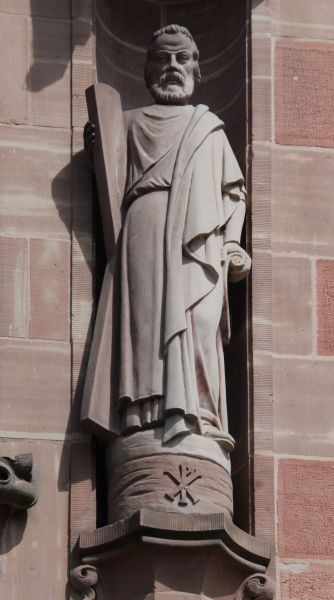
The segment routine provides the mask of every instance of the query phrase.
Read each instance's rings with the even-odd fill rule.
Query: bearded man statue
[[[198,449],[204,439],[225,455],[225,466],[235,442],[228,431],[223,344],[230,340],[230,327],[227,288],[228,279],[238,281],[247,275],[251,261],[239,243],[245,215],[245,192],[243,176],[225,134],[223,122],[203,105],[193,106],[190,102],[195,86],[200,82],[199,53],[192,35],[185,27],[169,25],[154,33],[147,54],[145,81],[155,104],[123,113],[127,155],[126,180],[121,209],[122,231],[115,252],[115,267],[113,273],[113,290],[117,289],[117,302],[100,304],[98,318],[103,325],[96,328],[83,403],[83,419],[107,437],[118,436],[131,446],[132,440],[159,440],[160,451],[168,455],[168,449],[181,447],[191,437]],[[89,154],[94,150],[95,126],[89,122],[85,129],[85,146]],[[117,322],[112,341],[105,331],[105,323]]]

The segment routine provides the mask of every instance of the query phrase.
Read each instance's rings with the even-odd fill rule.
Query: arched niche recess
[[[95,6],[97,79],[116,88],[121,94],[123,109],[129,109],[148,104],[152,102],[143,80],[146,49],[152,33],[157,29],[169,23],[178,23],[189,28],[197,42],[200,52],[200,62],[202,81],[195,95],[194,104],[204,103],[225,122],[227,135],[243,171],[246,176],[247,135],[247,0],[162,0],[96,0]],[[249,379],[247,353],[248,338],[247,299],[246,283],[239,283],[230,290],[233,335],[231,345],[225,349],[230,430],[237,443],[232,458],[232,470],[235,500],[235,523],[248,532],[252,529],[252,506],[250,424]]]

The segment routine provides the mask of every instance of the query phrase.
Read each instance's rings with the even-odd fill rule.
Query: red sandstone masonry
[[[259,101],[260,88],[253,85],[252,119],[255,144],[252,173],[259,183],[252,191],[253,257],[261,247],[284,255],[273,257],[273,295],[274,351],[278,353],[308,355],[314,350],[315,335],[314,310],[311,286],[311,259],[292,255],[297,252],[317,258],[334,254],[332,218],[333,204],[330,191],[333,174],[333,152],[282,147],[265,148],[270,158],[259,172],[258,154],[268,121],[268,113],[262,106],[270,104],[270,99],[263,96]],[[278,531],[281,554],[296,559],[295,565],[283,565],[281,592],[276,595],[282,600],[334,600],[333,565],[300,565],[303,556],[318,560],[333,559],[333,488],[334,464],[301,460],[279,462],[278,501],[279,518]],[[285,41],[278,42],[276,56],[276,141],[281,144],[333,147],[334,120],[332,106],[334,44]],[[270,371],[275,373],[273,390],[275,450],[283,453],[333,456],[333,400],[334,378],[334,360],[314,360],[277,357]],[[334,3],[329,0],[265,0],[252,2],[252,31],[282,35],[333,39]],[[256,439],[259,430],[266,429],[267,413],[262,414],[258,395],[267,409],[272,397],[263,390],[269,388],[268,368],[262,373],[254,362],[254,422]],[[256,530],[260,528],[258,517],[265,518],[264,489],[270,478],[270,458],[266,457],[266,465],[255,455]],[[267,300],[266,293],[263,303],[265,311],[257,312],[257,301],[253,306],[253,334],[255,357],[257,348],[271,352],[270,335],[266,332]],[[252,39],[252,74],[266,76],[268,66],[262,53],[265,42],[256,42]],[[259,266],[256,260],[253,275],[253,298],[261,300],[261,276],[268,281],[271,274],[264,263]],[[333,313],[328,281],[321,290],[326,314]],[[272,190],[261,192],[272,174]],[[272,218],[268,228],[267,221],[271,198]],[[320,291],[318,282],[318,311],[320,304]],[[332,336],[330,326],[325,331]],[[267,515],[270,526],[270,509]]]
[[[252,104],[258,108],[252,114],[253,123],[252,134],[254,141],[271,141],[271,103],[272,83],[270,78],[271,70],[271,38],[267,36],[253,36],[252,41]]]
[[[29,287],[29,270],[28,241],[25,239],[19,239],[4,237],[0,237],[0,271],[1,275],[0,298],[0,335],[6,337],[27,337],[28,333],[28,309]]]
[[[281,596],[282,600],[333,600],[334,596],[334,565],[330,564],[324,564],[318,563],[309,565],[304,563],[295,564],[286,564],[282,565],[281,578]]]
[[[254,250],[252,258],[253,306],[253,342],[255,350],[261,350],[271,351],[272,347],[272,289],[271,285],[272,273],[272,256],[268,253]]]
[[[90,21],[87,16],[85,19],[73,19],[72,25],[73,47],[73,61],[83,60],[91,62],[94,49],[93,40],[94,39],[91,33],[92,26]],[[90,6],[90,12],[92,10]]]
[[[311,263],[309,259],[280,256],[273,256],[273,344],[274,352],[284,354],[293,354],[306,355],[312,353],[312,329],[310,325],[312,321]]]
[[[32,91],[29,95],[29,122],[35,125],[39,125],[51,127],[70,128],[70,104],[71,100],[70,91],[70,67],[62,65],[64,74],[60,74],[59,64],[55,63],[43,63],[39,62],[31,75],[32,84],[37,92]],[[53,81],[50,85],[44,87],[44,82],[52,77]]]
[[[275,526],[273,513],[274,483],[273,472],[274,474],[274,460],[273,456],[269,456],[255,455],[254,466],[254,476],[255,498],[255,502],[257,518],[256,525],[256,534],[259,538],[267,541],[272,544],[275,542]]]
[[[276,105],[276,141],[280,144],[313,146],[334,147],[334,114],[332,106],[334,83],[334,45],[329,43],[287,42],[277,42],[276,51],[276,93],[275,97]]]
[[[288,459],[279,461],[278,488],[278,548],[280,556],[294,558],[334,559],[334,539],[333,535],[334,519],[334,462],[329,462]]]
[[[271,17],[271,4],[272,4],[271,0],[263,0],[262,2],[258,2],[258,0],[252,0],[252,14],[253,18],[257,16],[267,17]]]
[[[317,305],[318,327],[318,353],[321,355],[334,355],[334,260],[317,260]]]
[[[290,2],[287,0],[282,1],[273,3],[274,16],[282,21],[288,21],[292,24],[301,22],[306,24],[317,25],[334,25],[334,7],[332,2],[328,2],[328,0],[317,0],[315,7],[314,0],[294,0]]]
[[[91,241],[88,236],[78,235],[73,239],[72,252],[72,260],[75,267],[75,271],[72,275],[72,285],[79,289],[80,287],[81,297],[79,291],[72,300],[72,309],[75,314],[75,321],[73,317],[72,329],[76,339],[81,342],[87,342],[87,336],[91,334],[90,328],[92,315],[93,304],[92,281],[92,248]]]
[[[254,533],[274,543],[275,537],[274,465],[272,457],[261,457],[262,450],[271,453],[273,449],[273,433],[272,340],[272,268],[271,245],[271,148],[269,143],[272,137],[272,108],[271,46],[272,44],[270,18],[271,11],[268,0],[261,2],[252,2],[252,32],[251,43],[252,63],[251,108],[252,126],[251,136],[253,141],[250,177],[251,181],[252,257],[253,262],[251,291],[252,295],[252,330],[253,404],[252,408],[254,423],[253,437],[254,449],[254,476],[255,480],[254,501]],[[260,35],[260,31],[265,31],[267,36]],[[256,20],[257,15],[261,17],[261,21]]]
[[[273,0],[272,3],[273,31],[276,36],[295,36],[301,38],[312,38],[333,40],[334,26],[334,3],[330,0],[300,0]]]
[[[94,83],[94,73],[91,63],[83,64],[79,62],[73,62],[72,79],[72,114],[73,126],[83,128],[88,118],[85,94],[85,89]]]
[[[78,566],[80,558],[77,553],[76,545],[81,531],[94,529],[96,525],[95,483],[93,473],[94,450],[89,442],[85,444],[80,443],[72,444],[71,451],[71,483],[70,506],[71,519],[70,536],[71,557],[73,565]]]
[[[4,285],[0,297],[1,308],[0,345],[0,429],[5,437],[1,441],[1,455],[13,457],[18,453],[31,452],[33,456],[33,473],[39,497],[36,505],[25,514],[14,513],[1,530],[0,598],[25,598],[63,600],[68,597],[68,551],[70,460],[70,443],[51,440],[66,437],[71,407],[71,348],[69,343],[57,339],[69,340],[69,293],[71,206],[71,97],[70,74],[71,48],[71,0],[0,0],[1,78],[0,103],[0,176],[1,185],[0,258]],[[30,299],[31,303],[30,335],[52,340],[22,339],[29,334],[27,328]],[[31,238],[32,259],[31,282],[29,268],[29,252]],[[82,460],[86,461],[87,453],[81,452]]]
[[[68,242],[52,240],[30,240],[30,257],[31,271],[30,280],[31,284],[30,303],[30,313],[29,336],[33,338],[41,338],[51,340],[69,340],[70,329],[70,246]]]
[[[0,339],[0,371],[1,391],[0,414],[0,428],[5,431],[24,432],[35,432],[38,438],[38,432],[55,432],[64,434],[67,428],[70,410],[70,403],[71,357],[69,344],[62,342],[58,342],[27,340],[14,340]]]
[[[0,98],[0,121],[25,124],[28,120],[28,96],[27,87],[25,81],[27,71],[28,53],[28,27],[26,18],[21,16],[6,15],[0,14],[0,33],[1,45],[0,60],[1,86],[2,92]],[[15,40],[15,51],[13,51],[13,40]]]
[[[332,215],[333,207],[333,200],[330,186],[333,179],[334,165],[334,154],[325,150],[297,149],[286,147],[277,147],[273,149],[272,198],[272,227],[273,251],[278,252],[288,252],[295,251],[318,256],[333,256],[334,252]]]
[[[40,59],[51,63],[56,60],[59,66],[59,74],[62,74],[64,70],[61,65],[67,65],[71,57],[71,24],[70,20],[60,19],[53,19],[35,16],[29,21],[30,45],[30,57],[33,62],[40,60]],[[46,80],[43,82],[45,87],[50,81]]]
[[[252,242],[254,250],[267,250],[271,249],[271,222],[272,220],[270,199],[272,195],[271,184],[271,150],[267,145],[261,144],[256,144],[253,149],[252,166]],[[261,286],[261,271],[258,275],[260,288]]]
[[[333,401],[334,379],[334,360],[306,360],[301,358],[275,357],[274,362],[274,421],[275,451],[287,454],[319,456],[334,456],[333,426],[334,420],[334,405]]]
[[[252,77],[258,77],[256,76],[267,77],[271,78],[271,38],[267,35],[254,35],[252,39]]]
[[[29,23],[29,37],[30,41],[29,56],[29,70],[27,78],[27,83],[29,91],[29,122],[35,125],[69,128],[71,124],[71,89],[70,72],[71,50],[71,24],[70,20],[34,17]]]
[[[32,127],[16,127],[4,125],[0,125],[0,147],[1,151],[0,170],[1,192],[1,209],[0,230],[2,234],[13,236],[53,238],[69,239],[69,231],[71,220],[71,181],[69,168],[71,135],[69,131]]]
[[[271,141],[272,135],[272,123],[271,106],[272,84],[271,79],[253,79],[252,84],[252,103],[257,105],[257,111],[253,112],[252,117],[253,122],[252,133],[254,141]]]

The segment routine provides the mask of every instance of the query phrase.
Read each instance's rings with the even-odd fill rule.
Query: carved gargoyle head
[[[19,510],[25,510],[34,505],[37,501],[37,495],[32,478],[32,455],[30,454],[19,454],[13,459],[6,457],[0,457],[0,505],[6,505]]]
[[[199,52],[196,44],[190,32],[184,27],[177,25],[169,25],[157,31],[153,34],[147,53],[147,59],[145,69],[145,82],[157,104],[187,104],[193,94],[195,86],[201,79],[199,64]]]

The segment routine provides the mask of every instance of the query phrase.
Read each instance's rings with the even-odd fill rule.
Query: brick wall
[[[254,164],[255,183],[262,180],[258,157],[266,157],[267,196],[258,194],[255,185],[254,196],[255,221],[266,210],[261,204],[266,202],[268,218],[264,228],[265,235],[260,235],[261,252],[271,266],[272,287],[270,295],[273,328],[270,348],[263,332],[255,342],[257,352],[270,361],[272,370],[272,449],[259,450],[255,463],[260,473],[258,495],[262,494],[261,484],[265,479],[262,461],[270,461],[274,493],[267,504],[278,553],[276,566],[278,598],[285,600],[328,600],[334,597],[334,546],[333,542],[334,496],[333,426],[334,420],[334,254],[332,189],[334,181],[334,120],[332,106],[334,85],[334,6],[331,0],[314,1],[310,0],[274,0],[253,3],[253,66],[254,88],[271,89],[266,98],[263,92],[258,103],[253,90]],[[262,277],[261,264],[255,259],[255,295],[261,293],[256,283]],[[260,234],[254,228],[255,256],[259,253],[257,238]],[[258,511],[256,528],[261,529],[260,516]],[[262,137],[259,141],[257,135],[262,123]],[[264,385],[259,377],[257,384],[260,389]],[[266,124],[271,117],[270,131]],[[255,331],[260,327],[255,321]]]
[[[0,290],[1,313],[0,328],[0,422],[1,456],[13,457],[19,452],[33,452],[33,470],[39,495],[38,503],[25,516],[14,512],[1,532],[0,597],[64,600],[67,595],[69,524],[72,532],[71,547],[75,545],[78,530],[84,525],[91,524],[94,507],[92,500],[92,477],[90,442],[79,433],[73,401],[89,328],[92,305],[92,279],[90,271],[92,248],[90,225],[90,175],[80,153],[82,126],[85,118],[83,92],[86,82],[94,77],[92,66],[92,35],[91,2],[63,0],[0,0],[1,75],[0,108],[0,175],[1,185],[0,264],[2,279]],[[70,316],[74,309],[76,315],[72,322]]]

